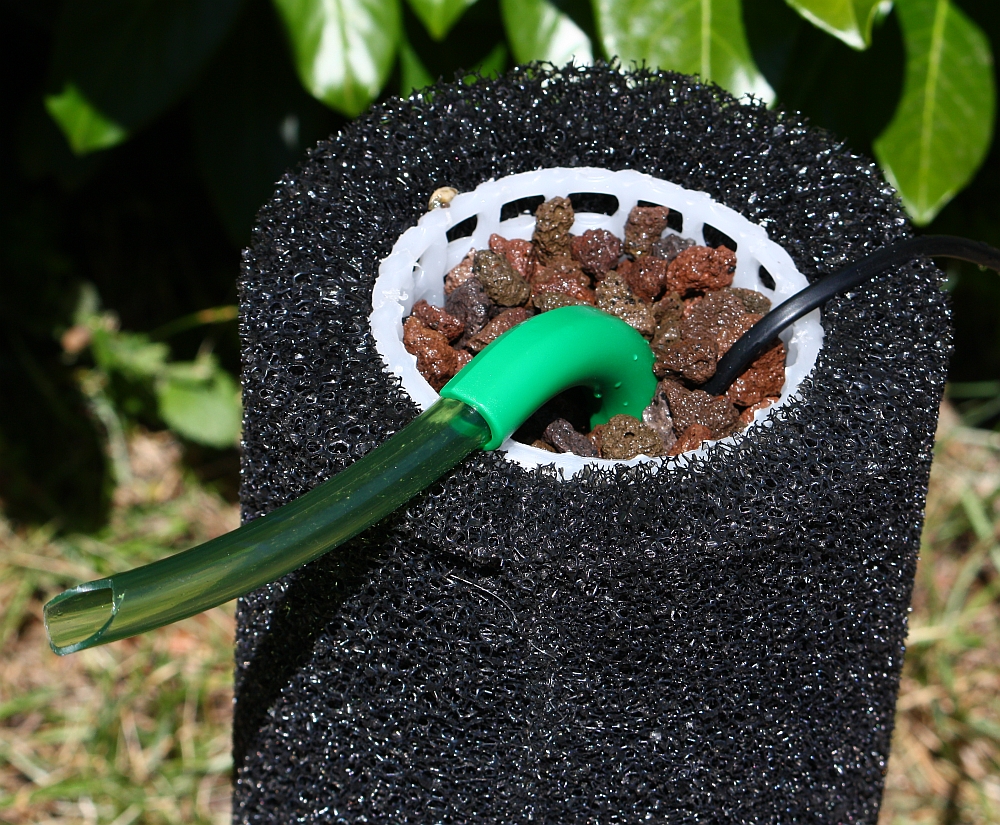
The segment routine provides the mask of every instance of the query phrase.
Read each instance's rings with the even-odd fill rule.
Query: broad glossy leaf
[[[77,155],[113,146],[164,111],[179,98],[230,29],[240,5],[241,0],[89,0],[64,3],[55,40],[52,70],[56,92],[46,98],[46,107],[60,127]]]
[[[175,364],[156,387],[159,414],[171,430],[192,441],[220,448],[235,445],[239,438],[242,416],[239,387],[231,376],[216,365],[196,362],[192,364]]]
[[[887,14],[891,5],[891,0],[786,0],[800,15],[821,29],[836,37],[854,49],[862,50],[871,45],[871,34],[874,21],[881,14]]]
[[[462,15],[477,0],[408,0],[410,6],[434,39],[442,40]]]
[[[643,62],[655,68],[699,75],[704,79],[714,81],[737,96],[751,93],[769,102],[775,94],[752,60],[743,25],[740,0],[594,0],[594,7],[603,46],[608,55],[619,57],[623,63]]]
[[[355,117],[377,98],[392,68],[401,30],[401,11],[398,0],[273,0],[287,27],[292,44],[299,76],[308,91],[318,99],[349,117]]]
[[[902,98],[888,127],[874,142],[875,156],[901,197],[910,216],[920,225],[930,222],[944,206],[969,181],[985,157],[992,138],[996,92],[992,73],[993,57],[985,34],[948,0],[901,0],[897,5],[907,53],[907,64]]]
[[[434,84],[434,79],[422,62],[410,43],[403,39],[400,44],[400,92],[404,97]]]
[[[576,63],[588,64],[594,62],[590,40],[568,15],[562,12],[547,0],[501,0],[501,8],[505,29],[515,60],[522,63],[536,60],[547,61],[560,66],[574,59]]]

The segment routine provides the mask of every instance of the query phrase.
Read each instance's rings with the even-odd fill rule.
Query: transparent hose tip
[[[43,611],[45,627],[51,649],[58,655],[65,655],[97,645],[109,629],[120,609],[123,596],[115,594],[111,579],[103,579],[82,584],[59,595],[46,604]]]

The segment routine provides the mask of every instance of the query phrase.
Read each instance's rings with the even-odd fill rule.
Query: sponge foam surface
[[[234,822],[662,822],[679,823],[876,822],[889,744],[936,417],[952,340],[941,274],[929,261],[914,261],[827,305],[824,348],[800,395],[750,435],[685,464],[583,472],[569,480],[522,468],[493,453],[479,453],[390,518],[332,554],[241,600],[237,611]],[[415,405],[384,370],[367,325],[378,262],[424,211],[429,194],[445,184],[466,192],[486,180],[550,165],[635,169],[706,193],[763,226],[812,281],[910,233],[896,197],[871,164],[794,116],[736,102],[718,89],[679,75],[570,67],[556,71],[518,69],[498,80],[438,85],[428,95],[382,105],[318,148],[283,180],[261,214],[240,280],[245,399],[244,516],[250,520],[298,496],[367,453],[417,415]]]

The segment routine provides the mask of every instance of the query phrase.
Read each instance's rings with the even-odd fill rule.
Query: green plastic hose
[[[622,412],[639,417],[654,393],[653,356],[645,340],[624,322],[595,308],[574,306],[543,313],[510,330],[488,346],[441,390],[442,399],[378,448],[298,499],[221,537],[146,566],[79,585],[53,598],[44,608],[45,625],[53,652],[62,655],[139,634],[193,615],[247,593],[321,556],[385,517],[479,448],[495,450],[537,407],[566,388],[589,386],[601,403],[591,422],[597,425]]]

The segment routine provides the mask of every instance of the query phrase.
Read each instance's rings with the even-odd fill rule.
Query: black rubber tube
[[[955,258],[1000,271],[1000,250],[986,244],[954,236],[937,235],[910,239],[876,252],[851,266],[824,278],[804,289],[771,311],[752,327],[730,348],[719,362],[714,375],[700,388],[714,396],[721,396],[739,376],[771,343],[787,327],[811,311],[822,306],[835,295],[859,286],[889,268],[920,256]]]

